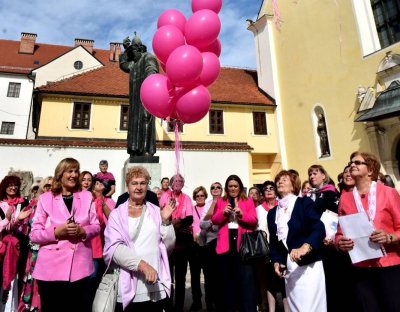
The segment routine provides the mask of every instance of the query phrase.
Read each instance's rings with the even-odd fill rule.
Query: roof
[[[118,64],[109,64],[104,67],[83,73],[64,80],[60,80],[38,88],[41,93],[97,96],[122,97],[128,97],[129,93],[129,75],[121,70]],[[275,101],[257,87],[257,72],[254,70],[235,68],[227,68],[223,67],[217,80],[209,88],[213,102],[222,103],[232,103],[248,105],[268,105],[275,106]]]
[[[380,93],[375,102],[374,106],[369,110],[355,119],[356,122],[373,121],[384,119],[397,116],[400,116],[400,81],[397,80],[392,82],[386,90]]]
[[[39,43],[35,43],[34,54],[29,54],[19,53],[20,41],[6,40],[0,39],[0,72],[7,73],[28,74],[33,70],[46,64],[56,58],[74,49],[76,46],[65,46]],[[109,50],[93,49],[93,56],[95,57],[104,64],[109,63]]]
[[[55,82],[50,83],[37,89],[41,93],[49,93],[69,95],[79,95],[113,97],[129,97],[129,75],[122,71],[119,67],[118,62],[109,61],[110,54],[110,50],[97,49],[93,49],[93,56],[106,66],[89,71]],[[275,100],[259,88],[257,82],[257,73],[255,70],[223,67],[217,80],[209,88],[213,103],[227,103],[248,105],[275,106]],[[33,70],[44,65],[66,53],[74,49],[76,46],[65,46],[39,43],[35,43],[34,54],[28,54],[19,53],[20,41],[6,40],[0,40],[0,72],[7,73],[28,74]]]

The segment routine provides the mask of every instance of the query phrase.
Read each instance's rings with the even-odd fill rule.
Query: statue
[[[329,146],[328,137],[325,119],[324,114],[320,113],[318,116],[317,132],[320,138],[320,142],[321,158],[330,156],[330,150]]]
[[[132,43],[128,36],[123,40],[123,44],[125,51],[119,56],[119,63],[121,70],[129,74],[129,117],[128,124],[127,151],[130,156],[130,162],[159,162],[149,160],[159,158],[157,157],[152,157],[156,151],[156,147],[155,138],[156,134],[155,127],[155,117],[144,108],[140,98],[140,89],[143,82],[148,76],[159,72],[159,66],[155,56],[147,52],[146,46],[142,44],[141,39],[137,36],[135,31]],[[148,160],[141,161],[139,161],[144,158]]]

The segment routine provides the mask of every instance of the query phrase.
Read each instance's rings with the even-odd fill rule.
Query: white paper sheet
[[[321,220],[324,224],[326,233],[326,239],[334,239],[334,237],[337,231],[338,219],[338,214],[329,210],[325,210],[321,216]]]
[[[349,253],[352,263],[360,262],[366,260],[378,258],[384,256],[380,244],[369,241],[369,237],[373,231],[373,228],[368,219],[365,213],[356,213],[358,214],[353,214],[339,217],[339,223],[341,227],[343,233],[345,237],[350,238],[354,241],[354,247]]]

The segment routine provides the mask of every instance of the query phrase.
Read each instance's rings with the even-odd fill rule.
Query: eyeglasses
[[[148,183],[144,181],[139,183],[140,182],[133,181],[135,182],[131,182],[130,185],[135,187],[139,186],[143,187],[147,186]]]
[[[221,186],[211,186],[211,190],[217,189],[221,189]]]
[[[194,197],[196,198],[205,197],[205,195],[203,194],[198,194]]]
[[[367,165],[367,163],[359,160],[353,160],[355,161],[351,161],[347,164],[350,166],[353,164],[357,165],[355,166],[363,165]]]
[[[267,186],[262,189],[265,191],[275,191],[275,187],[273,186]]]

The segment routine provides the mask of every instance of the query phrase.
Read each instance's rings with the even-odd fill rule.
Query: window
[[[74,62],[74,68],[77,70],[79,70],[83,68],[83,62],[81,61],[78,61]]]
[[[212,134],[222,134],[224,133],[223,120],[223,110],[210,110],[209,113],[209,132]]]
[[[10,82],[8,88],[7,97],[13,97],[18,98],[20,94],[21,84],[21,83]]]
[[[254,130],[254,134],[261,135],[266,135],[267,133],[266,114],[263,112],[253,112],[253,120]]]
[[[0,134],[14,135],[15,122],[2,122],[1,127]]]
[[[169,119],[167,126],[167,131],[170,132],[174,132],[175,130],[175,126],[178,121],[179,128],[178,128],[181,133],[183,132],[183,123],[182,121],[171,118]]]
[[[89,103],[76,102],[74,105],[72,121],[72,129],[89,129],[90,119],[91,104]]]
[[[128,130],[129,111],[129,105],[121,105],[120,123],[120,130]]]
[[[382,48],[384,48],[399,41],[400,41],[400,0],[371,0],[371,5],[375,21],[376,28],[378,33],[379,40]]]

